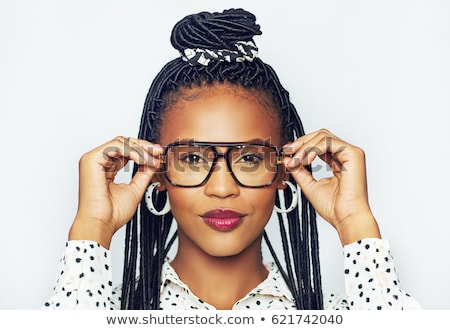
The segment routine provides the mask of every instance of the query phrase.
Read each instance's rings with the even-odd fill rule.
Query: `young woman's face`
[[[261,238],[262,232],[272,213],[276,191],[281,185],[281,175],[278,175],[271,185],[263,188],[249,188],[238,185],[232,177],[223,158],[218,158],[217,167],[203,186],[192,188],[174,186],[161,176],[162,183],[168,191],[172,212],[178,224],[179,244],[190,244],[213,256],[229,256],[238,254]],[[277,122],[272,111],[254,96],[243,90],[228,86],[217,86],[212,88],[191,90],[191,95],[176,102],[165,114],[161,128],[160,143],[165,146],[176,141],[189,140],[208,142],[245,142],[255,140],[266,141],[275,146],[280,145],[280,136]],[[216,147],[219,153],[225,152],[227,147]]]

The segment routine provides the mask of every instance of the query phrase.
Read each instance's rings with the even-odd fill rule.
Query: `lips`
[[[231,210],[223,209],[216,209],[207,212],[201,216],[205,222],[207,224],[214,229],[220,231],[229,231],[237,227],[242,221],[243,215],[237,212]]]

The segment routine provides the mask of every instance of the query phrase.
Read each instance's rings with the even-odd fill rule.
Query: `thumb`
[[[141,200],[150,183],[152,178],[155,173],[153,169],[148,166],[142,165],[144,166],[140,166],[138,170],[130,182],[130,186],[132,189],[136,197],[136,200],[139,201]]]
[[[304,166],[300,165],[293,168],[285,167],[288,169],[287,170],[297,183],[300,187],[302,191],[308,199],[308,197],[312,194],[310,194],[313,188],[317,181],[316,180],[313,176]]]

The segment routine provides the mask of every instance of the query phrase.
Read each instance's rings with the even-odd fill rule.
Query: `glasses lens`
[[[228,151],[224,154],[216,154],[213,146],[183,145],[173,145],[168,148],[166,155],[166,176],[173,185],[188,187],[194,187],[202,184],[211,172],[216,157],[225,156],[235,179],[242,185],[250,187],[259,187],[270,185],[276,177],[278,168],[277,161],[277,153],[275,148],[269,146],[255,145],[229,147]],[[228,170],[223,168],[224,163],[216,163],[214,169],[215,171]]]
[[[254,187],[263,186],[271,184],[277,175],[277,154],[275,149],[269,146],[252,146],[235,147],[231,149],[229,153],[229,159],[233,173],[236,178],[242,185]]]
[[[187,186],[193,186],[200,185],[205,180],[209,173],[214,161],[214,151],[209,147],[204,147],[185,145],[175,145],[177,146],[172,146],[167,150],[166,159],[166,174],[168,178],[174,185]]]

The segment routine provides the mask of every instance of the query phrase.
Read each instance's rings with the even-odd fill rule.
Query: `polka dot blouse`
[[[344,275],[346,295],[324,294],[324,309],[420,309],[418,302],[400,288],[400,284],[389,249],[389,241],[382,239],[367,238],[344,247]],[[57,277],[53,295],[43,304],[42,309],[120,309],[121,286],[113,286],[110,265],[110,252],[94,241],[68,241],[63,255],[59,263]],[[267,278],[245,296],[234,304],[233,309],[295,309],[294,300],[275,263],[270,263],[266,265],[269,272]],[[215,307],[201,300],[192,293],[187,285],[181,281],[168,261],[163,266],[161,292],[161,309],[215,309]]]

